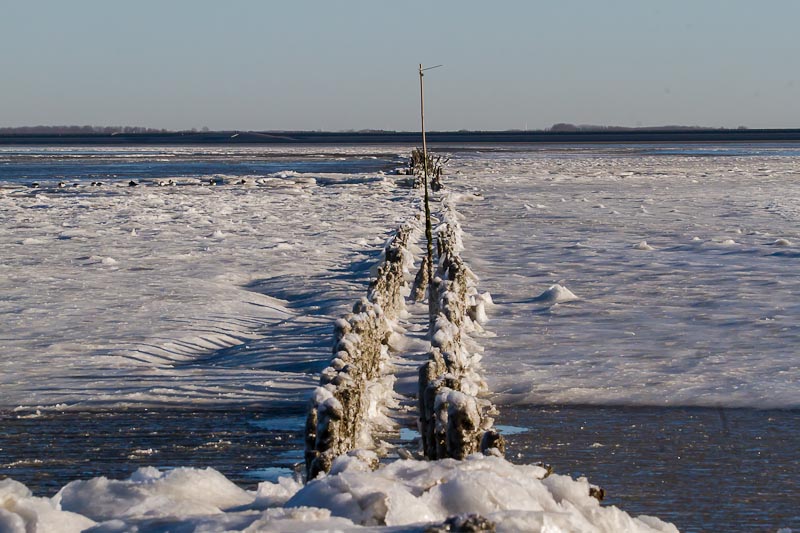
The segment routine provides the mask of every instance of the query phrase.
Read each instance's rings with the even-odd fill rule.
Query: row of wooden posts
[[[436,231],[437,255],[424,255],[412,289],[412,297],[420,301],[427,294],[429,306],[431,348],[426,362],[419,370],[418,420],[423,456],[429,459],[451,457],[459,459],[478,451],[495,454],[504,454],[504,439],[492,428],[494,407],[480,395],[486,387],[477,375],[463,338],[473,323],[476,291],[473,276],[459,255],[460,229],[454,210],[449,207],[443,211],[442,222]],[[385,257],[365,297],[355,304],[352,313],[336,321],[332,358],[311,398],[305,433],[305,459],[307,480],[314,479],[319,473],[328,471],[336,457],[369,444],[367,416],[370,400],[368,392],[373,384],[380,381],[390,353],[391,321],[396,320],[405,308],[406,275],[415,263],[410,249],[421,232],[423,223],[430,229],[431,221],[419,215],[399,228],[385,249]],[[420,162],[420,152],[415,150],[409,163],[418,176],[426,163],[441,170],[441,159]],[[438,265],[434,275],[432,265]]]

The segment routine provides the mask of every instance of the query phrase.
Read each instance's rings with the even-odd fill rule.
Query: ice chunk
[[[555,284],[535,298],[534,301],[552,305],[554,304],[575,301],[579,299],[574,293],[564,286],[560,284]]]
[[[83,481],[73,481],[60,490],[54,499],[63,509],[75,512],[99,521],[126,517],[165,516],[186,517],[196,515],[220,513],[223,509],[249,504],[255,500],[255,496],[239,488],[214,469],[177,468],[163,473],[151,467],[136,471],[129,480],[110,480],[104,477]]]
[[[33,497],[29,489],[24,485],[12,479],[5,479],[0,482],[0,531],[12,533],[24,533],[33,531],[43,533],[78,533],[95,525],[94,521],[86,517],[70,512],[62,511],[54,500],[46,498]]]

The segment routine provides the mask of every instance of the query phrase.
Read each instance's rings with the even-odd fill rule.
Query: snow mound
[[[574,480],[568,476],[550,475],[540,466],[513,464],[501,458],[475,454],[462,461],[447,459],[431,462],[408,460],[397,461],[372,472],[359,468],[340,468],[341,474],[316,480],[300,490],[287,502],[286,507],[321,507],[329,509],[333,515],[347,518],[357,525],[372,526],[376,525],[397,526],[443,521],[455,515],[478,514],[499,526],[501,530],[520,531],[593,531],[624,532],[678,531],[673,526],[652,518],[640,519],[634,518],[615,507],[602,507],[598,501],[589,495],[590,485],[585,478]],[[355,458],[347,457],[339,460],[356,463]]]
[[[655,250],[655,248],[648,244],[647,241],[643,240],[632,247],[637,250],[647,251],[651,251]]]
[[[486,314],[486,308],[494,305],[490,292],[485,292],[485,293],[473,296],[470,300],[470,310],[469,315],[471,319],[481,325],[486,324],[489,320]]]
[[[553,305],[553,304],[569,302],[579,300],[579,297],[574,294],[574,293],[564,286],[560,284],[555,284],[535,298],[534,301]]]
[[[103,477],[69,483],[54,498],[37,498],[22,484],[9,479],[0,481],[0,530],[16,533],[30,531],[74,533],[91,528],[91,532],[154,531],[352,531],[364,526],[379,530],[384,527],[418,533],[447,523],[470,521],[493,525],[500,531],[583,531],[623,533],[677,532],[675,526],[650,516],[633,517],[614,506],[602,506],[590,493],[591,486],[586,479],[553,474],[538,466],[513,464],[502,458],[475,454],[461,461],[446,459],[435,461],[397,460],[372,471],[365,461],[354,455],[336,458],[332,472],[305,485],[284,477],[276,483],[262,482],[256,492],[242,490],[213,469],[178,468],[164,473],[150,467],[140,469],[127,480],[110,480]]]
[[[778,246],[791,246],[792,244],[790,241],[784,238],[778,238],[780,239],[776,239],[773,243],[773,245]]]
[[[177,468],[163,473],[153,467],[144,467],[134,472],[128,481],[112,480],[103,477],[70,482],[52,499],[64,509],[86,516],[98,522],[115,519],[140,518],[161,516],[188,517],[220,513],[225,509],[254,503],[255,496],[238,487],[214,469]]]
[[[5,479],[0,481],[0,531],[7,533],[26,533],[30,532],[53,533],[78,533],[95,525],[94,521],[84,516],[70,512],[63,511],[54,499],[34,497],[28,488],[24,485],[12,479]]]

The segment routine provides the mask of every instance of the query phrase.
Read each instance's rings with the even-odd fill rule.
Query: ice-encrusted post
[[[438,266],[435,279],[431,282],[431,297],[437,317],[431,328],[431,348],[428,361],[420,368],[418,389],[419,423],[424,455],[430,459],[452,458],[462,459],[472,453],[479,452],[503,455],[505,446],[504,440],[492,427],[495,408],[489,401],[478,396],[487,387],[474,366],[480,356],[468,353],[467,333],[479,327],[485,317],[483,306],[489,299],[488,294],[479,295],[475,286],[476,278],[459,256],[461,246],[460,229],[455,212],[448,205],[443,215],[444,222],[437,232]]]
[[[334,327],[333,357],[329,366],[322,371],[319,385],[311,396],[305,431],[305,459],[307,480],[313,479],[321,472],[327,472],[336,457],[371,444],[370,413],[380,406],[380,390],[388,384],[390,389],[394,378],[384,374],[389,355],[389,340],[394,330],[392,323],[405,313],[404,290],[406,286],[405,275],[415,261],[408,246],[419,234],[419,219],[414,219],[400,227],[384,249],[384,260],[378,269],[377,277],[370,285],[366,296],[355,304],[351,313],[336,321]]]

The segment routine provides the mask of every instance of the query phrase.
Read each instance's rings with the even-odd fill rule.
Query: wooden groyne
[[[440,196],[434,262],[436,269],[432,280],[428,280],[426,256],[422,261],[412,289],[408,287],[415,261],[412,251],[422,232],[422,213],[400,227],[384,249],[384,258],[364,297],[354,305],[352,312],[336,321],[334,328],[333,356],[310,400],[305,433],[306,478],[310,480],[330,469],[335,458],[361,448],[373,448],[377,437],[370,433],[375,425],[371,422],[392,392],[394,382],[390,362],[390,338],[398,331],[397,322],[407,315],[406,296],[420,302],[427,294],[429,301],[429,352],[418,373],[417,417],[422,457],[429,459],[453,458],[460,459],[477,452],[502,456],[505,446],[502,437],[492,428],[496,409],[484,396],[488,388],[480,373],[480,347],[468,337],[470,333],[481,331],[486,318],[484,306],[492,300],[477,290],[477,278],[460,257],[462,233],[455,207]],[[408,166],[416,175],[425,169],[416,150]],[[441,177],[440,158],[426,162],[437,167],[436,174]]]
[[[351,313],[336,321],[334,326],[333,357],[329,366],[322,371],[319,385],[312,394],[305,430],[305,459],[307,479],[312,479],[321,472],[328,472],[334,458],[355,449],[372,445],[368,421],[383,393],[380,389],[393,384],[393,376],[385,372],[389,356],[389,342],[393,331],[393,323],[405,310],[406,277],[413,262],[413,256],[409,250],[410,240],[419,235],[419,222],[416,218],[399,228],[384,250],[384,260],[378,269],[376,279],[370,284],[367,295],[355,304]]]
[[[461,243],[461,229],[453,206],[446,206],[443,213],[443,223],[437,230],[438,266],[432,288],[433,307],[436,318],[431,331],[431,348],[428,361],[420,368],[418,386],[419,423],[424,455],[430,459],[452,458],[461,459],[474,452],[504,454],[505,446],[503,439],[492,427],[495,408],[488,400],[480,397],[488,389],[475,364],[480,360],[480,353],[471,353],[466,341],[469,333],[481,328],[480,322],[485,321],[484,303],[491,300],[488,295],[479,295],[476,284],[477,278],[460,257]]]

